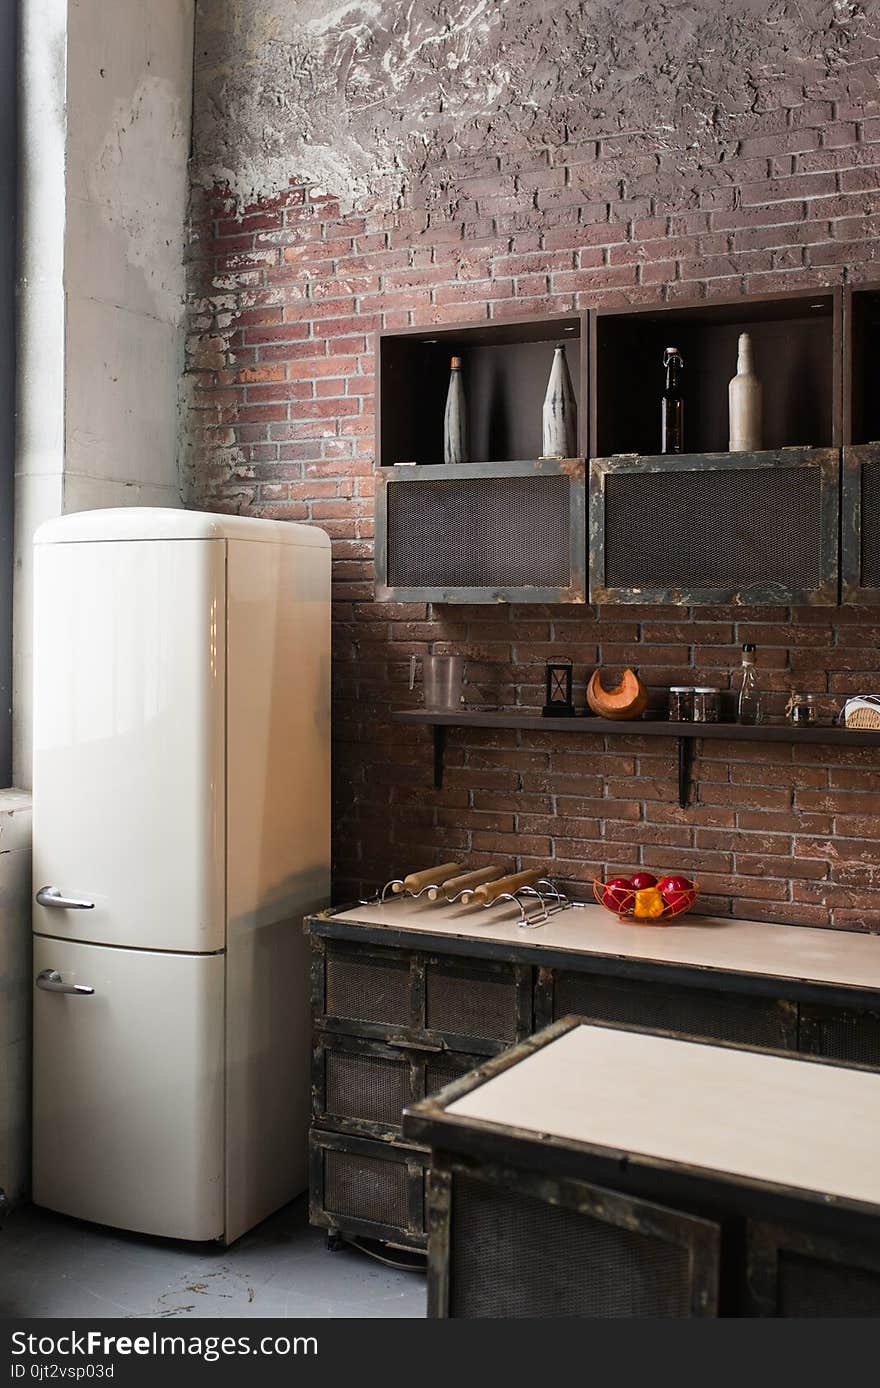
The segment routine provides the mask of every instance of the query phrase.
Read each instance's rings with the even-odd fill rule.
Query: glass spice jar
[[[789,722],[796,726],[810,726],[816,724],[818,716],[816,702],[813,694],[802,694],[792,693],[786,706],[785,712]]]
[[[668,717],[669,721],[679,722],[684,721],[693,721],[693,698],[694,690],[690,687],[676,686],[669,689]]]
[[[704,687],[696,687],[693,692],[693,721],[699,723],[718,723],[720,719],[720,690],[716,688]]]

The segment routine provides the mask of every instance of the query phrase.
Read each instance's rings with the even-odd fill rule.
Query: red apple
[[[634,890],[641,890],[657,886],[657,879],[655,875],[646,871],[639,871],[632,875],[630,879],[630,884]]]
[[[633,884],[631,880],[623,877],[616,877],[603,884],[602,898],[603,903],[608,909],[620,912],[631,910],[634,897]]]
[[[665,877],[659,882],[658,887],[669,908],[674,911],[690,909],[696,898],[696,890],[691,880],[682,875],[670,875]]]

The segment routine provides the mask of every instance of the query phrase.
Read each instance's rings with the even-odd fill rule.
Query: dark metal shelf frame
[[[544,718],[533,713],[442,711],[419,709],[393,711],[391,717],[395,723],[430,726],[433,732],[434,788],[442,788],[447,730],[451,727],[496,728],[591,735],[676,737],[678,745],[678,797],[681,808],[687,807],[690,796],[694,743],[696,739],[824,744],[828,745],[880,747],[880,731],[854,730],[834,726],[796,727],[786,723],[768,723],[751,726],[727,723],[692,723],[653,719],[609,720],[596,717]]]

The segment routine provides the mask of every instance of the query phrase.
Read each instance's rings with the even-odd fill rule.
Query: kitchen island
[[[559,1022],[404,1114],[404,1136],[431,1149],[429,1184],[429,1314],[436,1317],[609,1316],[879,1316],[880,1301],[880,1075],[868,1068],[572,1020]]]

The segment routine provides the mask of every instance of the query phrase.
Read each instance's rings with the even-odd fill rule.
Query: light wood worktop
[[[880,936],[725,918],[687,915],[667,926],[644,926],[620,921],[597,905],[566,909],[536,928],[520,928],[516,909],[510,906],[490,907],[430,904],[427,900],[395,899],[382,904],[359,906],[335,915],[334,920],[448,938],[489,941],[496,944],[532,945],[550,950],[712,969],[880,991]]]
[[[880,1205],[880,1074],[737,1049],[582,1023],[446,1107],[449,1116],[482,1121],[745,1178]]]

